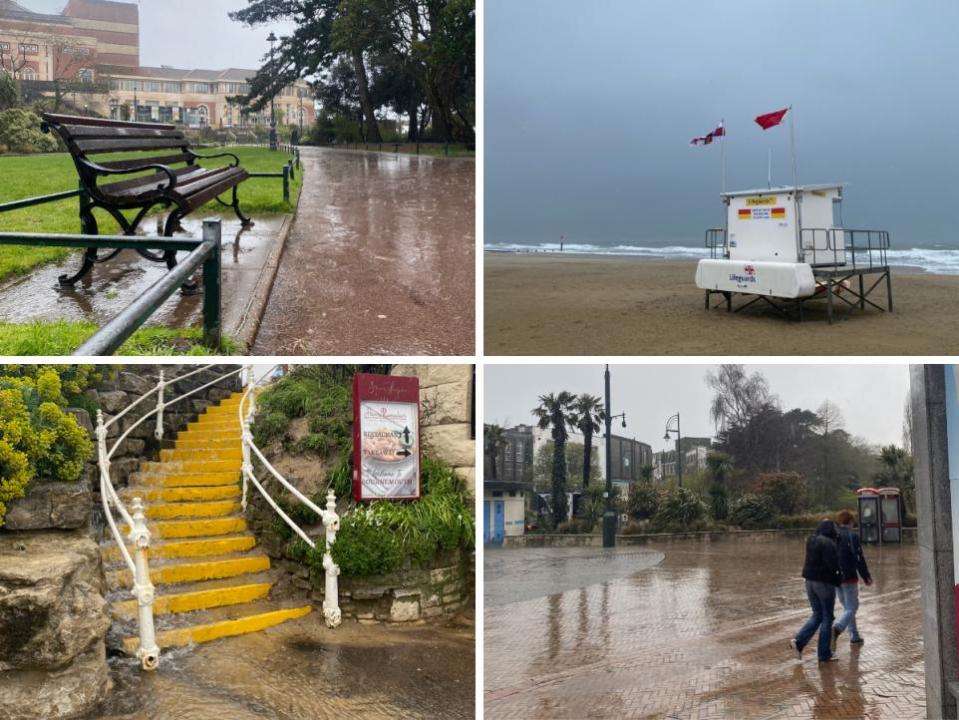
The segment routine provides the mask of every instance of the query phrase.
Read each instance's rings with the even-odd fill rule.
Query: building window
[[[152,92],[161,92],[162,86],[159,81],[145,81],[143,84],[145,91]]]
[[[30,67],[26,67],[21,71],[23,80],[31,81],[36,80],[36,71]]]
[[[82,68],[78,73],[78,78],[81,83],[93,83],[95,78],[94,70],[87,68]]]
[[[163,82],[163,92],[177,94],[181,92],[181,87],[179,82]]]
[[[9,51],[10,49],[10,43],[8,42],[0,42],[0,51]]]
[[[192,90],[194,93],[207,94],[211,93],[211,85],[208,83],[192,83]]]
[[[20,44],[19,49],[21,54],[39,54],[39,48],[37,44]]]
[[[207,107],[202,105],[197,108],[199,120],[200,125],[207,125],[209,122],[209,112]]]
[[[137,91],[142,90],[142,87],[140,81],[134,80],[119,80],[118,85],[120,90],[131,91]]]

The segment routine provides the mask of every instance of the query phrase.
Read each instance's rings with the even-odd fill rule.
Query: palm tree
[[[499,450],[507,444],[503,428],[495,424],[484,424],[484,450],[487,461],[487,467],[491,479],[495,481],[497,478],[497,463]]]
[[[571,426],[576,428],[583,434],[584,440],[583,469],[583,482],[582,486],[584,490],[588,487],[591,471],[592,438],[594,433],[598,433],[602,423],[605,419],[605,412],[600,398],[585,393],[576,397],[572,403],[570,419]]]
[[[542,429],[553,428],[551,433],[554,445],[553,452],[552,483],[553,515],[554,526],[567,520],[566,484],[567,472],[565,449],[568,434],[566,429],[570,422],[570,410],[575,397],[566,390],[555,395],[553,393],[539,396],[540,405],[532,410],[532,414],[538,418],[538,427]]]

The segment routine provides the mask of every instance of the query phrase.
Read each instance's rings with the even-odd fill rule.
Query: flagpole
[[[795,188],[798,188],[798,178],[796,158],[794,134],[794,128],[792,107],[790,104],[788,115],[789,115],[790,135],[790,140],[792,161],[793,183]]]
[[[771,190],[771,165],[772,161],[771,156],[771,146],[768,149],[768,160],[767,183],[767,188]]]
[[[726,186],[726,168],[725,149],[727,130],[724,118],[721,120],[721,124],[723,131],[721,149],[721,158],[722,176],[721,191],[724,195]]]

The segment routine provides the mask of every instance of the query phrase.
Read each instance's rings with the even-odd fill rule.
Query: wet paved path
[[[417,355],[471,355],[474,351],[474,209],[475,167],[473,161],[303,147],[304,182],[297,214],[253,351],[260,355]]]
[[[837,650],[841,661],[820,666],[811,647],[799,663],[786,645],[809,614],[801,579],[802,539],[769,541],[728,540],[710,543],[689,540],[619,548],[565,548],[486,550],[485,559],[485,717],[489,720],[512,718],[830,718],[921,718],[925,715],[917,550],[916,545],[868,547],[866,552],[876,583],[862,592],[858,623],[866,642],[857,648],[842,637]]]
[[[362,626],[349,621],[333,631],[324,627],[321,613],[315,611],[307,617],[256,633],[163,653],[159,671],[144,674],[132,658],[111,660],[116,687],[107,707],[94,715],[99,720],[338,720],[357,718],[448,718],[452,720],[474,720],[475,693],[474,634],[468,629],[427,626],[406,627]]]

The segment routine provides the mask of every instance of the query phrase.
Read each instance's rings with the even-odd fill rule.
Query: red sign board
[[[420,497],[420,440],[419,417],[419,378],[356,373],[353,380],[354,443],[353,497],[357,500],[398,499],[415,499]]]

